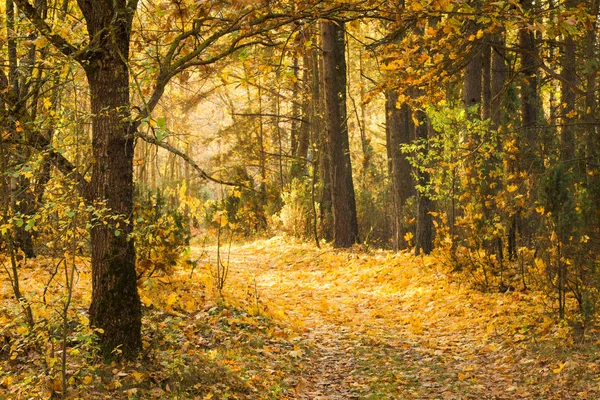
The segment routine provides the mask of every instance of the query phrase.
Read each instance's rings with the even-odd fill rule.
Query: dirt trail
[[[226,290],[234,297],[248,296],[250,302],[257,300],[263,310],[297,330],[300,342],[309,349],[303,354],[303,373],[292,381],[292,394],[285,398],[338,400],[345,399],[548,399],[593,398],[598,393],[582,379],[584,375],[592,381],[584,361],[574,363],[562,374],[553,372],[560,361],[535,353],[527,338],[531,324],[538,316],[527,308],[532,301],[519,294],[487,295],[469,291],[449,282],[433,259],[417,258],[407,254],[337,252],[330,248],[318,249],[306,244],[290,244],[279,238],[231,248],[230,269]]]

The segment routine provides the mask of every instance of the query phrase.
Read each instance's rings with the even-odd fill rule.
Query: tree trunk
[[[92,326],[102,329],[101,340],[101,352],[107,358],[118,357],[120,352],[125,358],[133,359],[142,348],[141,333],[141,305],[136,283],[134,242],[129,236],[132,230],[133,196],[133,169],[134,143],[130,133],[129,114],[130,102],[128,66],[125,61],[128,57],[132,15],[136,10],[128,10],[125,1],[90,1],[78,0],[79,5],[85,18],[91,40],[97,41],[99,47],[84,66],[90,90],[92,122],[92,148],[94,163],[91,182],[91,197],[109,210],[110,215],[118,215],[117,220],[108,219],[109,223],[94,223],[91,232],[92,254],[92,300],[90,308],[90,322]]]
[[[505,117],[506,113],[502,99],[506,80],[507,69],[505,61],[505,40],[504,31],[492,37],[490,73],[490,113],[489,117],[491,121],[490,129],[497,131],[495,147],[496,149],[495,154],[501,154],[503,140],[501,134],[504,130],[499,130]],[[502,269],[504,256],[503,247],[503,238],[499,235],[494,239],[497,256],[497,261]],[[490,190],[490,197],[496,202],[498,193],[501,189],[502,181],[501,177],[496,176],[491,180],[497,184],[495,188]],[[501,161],[497,156],[493,157],[499,165],[497,165],[497,170],[502,170]],[[496,210],[499,208],[495,205]]]
[[[397,107],[398,93],[391,91],[386,93],[386,144],[388,159],[388,172],[391,182],[391,190],[393,225],[393,244],[395,251],[408,247],[404,237],[407,232],[404,226],[403,220],[405,216],[403,212],[408,198],[415,194],[415,190],[411,167],[406,155],[400,151],[401,145],[410,143],[410,131],[412,119],[410,113],[409,106],[404,103],[399,108]]]
[[[599,62],[600,62],[596,48],[597,34],[597,20],[592,23],[592,29],[588,30],[585,41],[586,73],[586,95],[585,102],[586,110],[585,119],[586,125],[587,169],[586,174],[588,181],[588,185],[594,200],[594,228],[597,232],[600,227],[600,177],[598,165],[600,165],[599,160],[600,151],[599,147],[600,143],[600,132],[596,115],[598,106],[597,97],[598,89],[597,78],[599,70]],[[600,0],[589,0],[588,13],[591,15],[598,15]]]
[[[432,203],[428,193],[421,191],[417,191],[417,222],[415,238],[415,254],[418,255],[422,252],[428,255],[433,249],[433,222],[431,213],[432,209]],[[424,111],[419,110],[415,112],[415,117],[419,124],[415,126],[416,139],[419,140],[427,141],[428,137],[429,128],[426,115]],[[424,188],[428,188],[430,181],[430,177],[428,172],[424,171],[419,171],[418,176],[418,185]],[[427,145],[424,151],[427,152]]]
[[[490,95],[490,117],[493,129],[497,129],[501,125],[503,116],[502,111],[502,94],[506,81],[507,68],[505,61],[505,53],[504,49],[505,45],[505,36],[501,33],[496,36],[493,40],[491,59]],[[499,141],[498,146],[499,150],[501,145]]]
[[[477,105],[481,105],[482,95],[482,68],[483,64],[482,49],[483,45],[480,43],[475,43],[473,49],[469,55],[470,59],[465,69],[463,85],[463,101],[464,107],[468,110]],[[477,110],[479,113],[481,110]]]
[[[346,74],[344,26],[344,22],[337,22],[323,21],[321,27],[322,45],[323,49],[326,115],[330,164],[330,172],[332,188],[332,199],[334,234],[334,247],[347,248],[358,242],[358,229],[354,189],[349,148],[346,105]]]
[[[91,230],[92,254],[92,300],[90,308],[90,321],[93,326],[103,329],[102,342],[102,352],[107,358],[118,348],[127,359],[135,356],[141,348],[141,305],[136,283],[134,242],[128,238],[132,230],[133,192],[133,139],[127,138],[128,127],[124,120],[128,117],[129,101],[129,85],[127,65],[120,60],[106,57],[97,64],[92,63],[86,69],[91,95],[94,169],[92,175],[92,198],[103,202],[113,215],[120,215],[116,224],[95,223]]]
[[[492,77],[491,70],[491,56],[492,46],[489,44],[484,44],[483,48],[482,61],[482,104],[481,117],[484,121],[491,117],[491,112],[492,86],[491,81]]]
[[[542,167],[536,159],[536,155],[541,153],[537,149],[539,142],[537,125],[538,121],[539,98],[538,100],[537,53],[534,32],[526,28],[519,30],[519,44],[522,49],[521,57],[521,68],[523,75],[523,79],[521,85],[521,112],[522,120],[523,140],[520,147],[520,169],[526,172],[532,165],[537,171]],[[525,10],[533,10],[534,5],[532,0],[524,0],[522,4]]]
[[[327,241],[333,240],[333,220],[331,200],[331,186],[329,168],[329,156],[327,138],[324,130],[323,111],[325,107],[323,92],[324,85],[322,72],[323,68],[323,61],[318,49],[315,47],[311,50],[313,64],[312,91],[311,96],[312,100],[311,119],[311,126],[313,141],[317,154],[314,166],[318,168],[318,177],[320,184],[320,189],[318,194],[319,202],[319,223],[322,237]]]
[[[574,123],[577,118],[575,111],[576,94],[571,87],[577,85],[576,61],[576,46],[574,37],[571,35],[566,35],[562,46],[561,63],[562,69],[561,76],[563,80],[561,83],[561,117],[562,121],[561,138],[561,160],[566,161],[572,161],[575,157],[575,127]],[[578,0],[566,0],[565,5],[568,9],[575,8],[578,4]]]
[[[293,131],[298,133],[293,135],[296,140],[296,146],[292,153],[294,157],[291,176],[292,178],[298,178],[306,174],[306,161],[310,140],[310,135],[311,127],[310,125],[311,105],[314,100],[311,98],[313,79],[313,64],[311,51],[305,51],[303,58],[303,63],[302,90],[299,89],[301,85],[294,84],[293,90],[299,90],[300,95],[293,96],[295,102],[301,102],[301,112],[293,115],[295,119],[291,122],[298,127]],[[295,118],[302,119],[299,121]]]

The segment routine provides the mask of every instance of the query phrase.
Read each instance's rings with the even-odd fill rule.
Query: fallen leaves
[[[439,259],[379,251],[316,249],[312,245],[275,238],[231,247],[231,269],[222,300],[214,292],[208,263],[200,264],[191,277],[189,270],[179,266],[169,277],[153,277],[140,283],[140,296],[145,307],[143,324],[144,362],[93,367],[93,333],[87,326],[86,306],[89,300],[90,276],[83,259],[70,318],[73,327],[67,361],[70,397],[100,398],[281,399],[425,398],[454,399],[545,399],[598,398],[600,368],[596,354],[599,343],[573,344],[569,325],[559,324],[545,312],[541,293],[481,293],[451,279]],[[18,305],[10,297],[10,287],[5,280],[0,281],[0,336],[9,342],[0,351],[0,397],[51,396],[63,390],[58,371],[62,354],[57,339],[47,332],[60,326],[55,306],[60,304],[60,281],[47,289],[47,305],[38,300],[51,270],[40,267],[44,259],[26,265],[22,272],[23,290],[29,293],[38,324],[33,330],[24,325]]]
[[[327,386],[325,394],[336,396],[336,390],[349,390],[359,398],[374,396],[385,398],[478,398],[493,392],[498,399],[554,398],[559,399],[576,398],[578,392],[597,393],[596,375],[581,368],[569,369],[570,363],[592,362],[589,353],[594,346],[581,351],[570,345],[568,330],[546,314],[543,296],[538,293],[481,293],[453,281],[440,261],[433,256],[417,257],[407,253],[336,251],[329,248],[318,250],[308,244],[292,243],[280,237],[234,247],[230,258],[236,261],[226,288],[233,299],[244,299],[239,294],[250,281],[255,283],[262,307],[261,313],[286,323],[303,335],[309,335],[315,354],[305,366],[305,378],[313,388]],[[345,384],[322,384],[323,372],[313,363],[322,363],[327,371],[338,370],[344,378],[332,376],[331,380],[339,379]],[[331,352],[352,361],[355,366],[348,370],[341,361],[326,356]],[[337,353],[322,343],[333,340],[346,350]],[[571,361],[564,366],[558,357],[568,351]],[[571,385],[553,378],[566,373]],[[239,307],[249,306],[240,300]]]

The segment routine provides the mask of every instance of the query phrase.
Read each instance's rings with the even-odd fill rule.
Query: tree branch
[[[74,46],[61,36],[55,33],[49,25],[42,18],[34,7],[26,0],[14,0],[18,7],[45,38],[67,57],[71,57],[78,61],[83,61],[83,52],[78,48]]]
[[[213,177],[206,172],[191,159],[191,157],[174,147],[163,141],[161,141],[149,135],[144,134],[136,130],[132,135],[133,136],[141,139],[148,143],[156,145],[178,156],[193,168],[199,174],[202,179],[223,185],[239,187],[254,191],[254,189],[245,185],[246,184],[224,181]]]

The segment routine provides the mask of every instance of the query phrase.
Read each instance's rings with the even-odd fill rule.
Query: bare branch
[[[243,188],[254,191],[254,189],[242,183],[236,182],[230,182],[221,180],[210,175],[201,168],[191,157],[174,147],[163,141],[161,141],[149,135],[136,131],[131,135],[141,139],[148,143],[156,145],[178,156],[193,168],[199,175],[202,179],[223,185]]]

